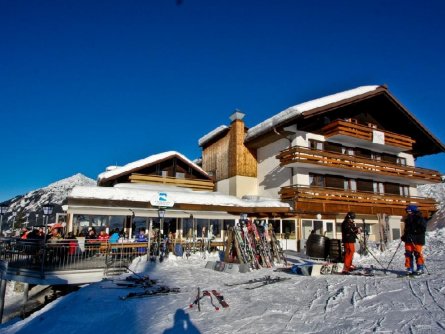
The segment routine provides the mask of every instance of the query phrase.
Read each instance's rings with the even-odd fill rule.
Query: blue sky
[[[1,141],[0,176],[0,201],[28,192],[80,172],[93,179],[109,165],[123,164],[168,150],[177,150],[192,159],[200,156],[198,139],[221,124],[229,124],[229,115],[237,108],[244,112],[246,125],[251,127],[290,106],[315,98],[364,85],[386,84],[399,101],[409,110],[441,141],[445,141],[442,119],[445,75],[445,1],[378,1],[218,0],[172,0],[116,1],[112,0],[16,1],[0,0],[0,137]],[[445,155],[441,154],[417,160],[419,166],[444,171]]]

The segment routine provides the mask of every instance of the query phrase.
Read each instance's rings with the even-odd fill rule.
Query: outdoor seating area
[[[147,243],[128,242],[116,243],[102,242],[95,240],[81,241],[77,239],[65,239],[55,242],[49,242],[45,243],[40,240],[34,240],[30,241],[13,238],[2,238],[0,241],[0,260],[7,261],[9,268],[14,268],[29,269],[40,272],[43,276],[45,271],[54,270],[76,270],[104,268],[127,266],[135,257],[144,255],[141,250],[147,250]]]

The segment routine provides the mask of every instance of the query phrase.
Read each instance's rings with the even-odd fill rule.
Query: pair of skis
[[[258,278],[238,283],[226,284],[226,286],[232,286],[243,285],[247,284],[250,285],[258,283],[260,283],[260,284],[253,286],[246,287],[246,289],[250,290],[262,287],[268,285],[280,282],[291,279],[287,277],[282,277],[278,276],[274,277],[268,275],[261,278]]]
[[[198,294],[194,301],[189,305],[189,308],[195,307],[193,306],[197,304],[199,312],[201,310],[200,305],[200,301],[205,297],[209,297],[210,299],[211,304],[216,311],[220,309],[213,301],[213,297],[215,297],[218,301],[221,307],[225,308],[229,307],[229,304],[225,301],[224,296],[220,294],[217,290],[203,290],[201,295],[201,291],[198,287]]]

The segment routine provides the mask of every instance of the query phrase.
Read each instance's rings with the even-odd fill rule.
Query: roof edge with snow
[[[249,129],[244,140],[247,142],[262,135],[280,125],[301,115],[302,113],[323,107],[326,107],[332,104],[336,104],[344,100],[346,100],[372,92],[383,86],[375,85],[371,85],[367,86],[361,86],[356,88],[341,92],[319,98],[298,104],[288,108],[275,115],[268,119]]]

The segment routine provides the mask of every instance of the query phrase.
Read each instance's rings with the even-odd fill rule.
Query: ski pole
[[[145,278],[132,270],[127,266],[124,266],[125,270],[126,269],[141,279],[143,279]]]
[[[389,262],[386,268],[386,270],[388,270],[390,265],[392,262],[398,250],[399,249],[402,242],[402,241],[401,239],[397,247],[397,248]]]
[[[385,268],[381,263],[368,248],[366,245],[363,245],[361,238],[359,238],[356,233],[357,238],[358,237],[359,243],[361,243],[366,251],[371,255],[382,268],[386,274],[386,270]]]

